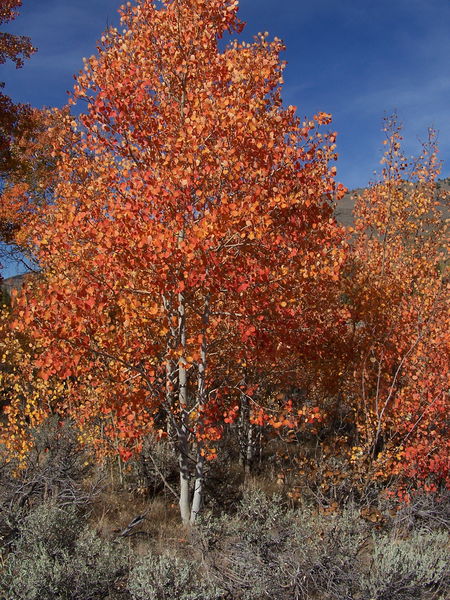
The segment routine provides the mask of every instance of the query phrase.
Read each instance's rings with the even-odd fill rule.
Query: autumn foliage
[[[30,109],[27,106],[14,104],[10,98],[3,93],[0,93],[0,171],[2,174],[9,169],[12,159],[10,146],[11,140],[15,138],[16,133],[23,128],[28,119]],[[4,32],[0,32],[0,65],[11,59],[18,69],[23,66],[24,60],[30,57],[35,51],[29,38],[25,36],[19,36]],[[16,18],[17,14],[17,10],[22,4],[21,0],[1,0],[0,5],[0,24],[6,23]],[[1,82],[0,87],[4,87],[5,83]]]
[[[353,399],[360,444],[356,451],[359,456],[374,461],[375,469],[383,477],[390,473],[401,473],[432,487],[439,481],[449,482],[450,450],[448,433],[449,347],[448,215],[449,193],[436,182],[439,171],[435,134],[433,130],[418,159],[407,160],[401,152],[401,130],[394,119],[386,122],[386,148],[382,178],[361,194],[356,200],[355,225],[344,288],[351,317],[350,345],[352,349],[347,371],[353,371],[344,384],[345,392]]]
[[[39,147],[38,154],[43,146],[35,143],[37,137],[47,128],[42,119],[42,112],[27,105],[14,103],[9,96],[0,91],[0,176],[2,180],[2,187],[0,195],[0,242],[11,244],[16,244],[16,235],[23,224],[23,199],[16,196],[22,196],[24,188],[30,183],[24,175],[24,165],[27,164],[29,170],[36,170],[34,150]],[[4,32],[0,32],[0,65],[11,59],[17,69],[23,66],[24,60],[29,58],[36,50],[32,45],[30,39],[25,36],[19,36]],[[0,0],[0,25],[16,18],[19,8],[22,4],[21,0]],[[0,88],[4,87],[6,83],[0,82]],[[27,141],[34,141],[30,146]],[[2,255],[6,250],[2,248]],[[12,186],[16,186],[13,192]]]
[[[17,142],[22,160],[11,175],[3,197],[4,222],[21,221],[12,240],[32,255],[41,269],[15,301],[12,332],[2,338],[13,353],[20,337],[29,343],[27,369],[40,394],[49,389],[46,403],[32,400],[28,413],[56,412],[71,416],[100,453],[119,453],[124,460],[140,450],[144,436],[151,432],[174,443],[179,455],[181,515],[185,523],[194,521],[203,502],[206,462],[217,456],[224,433],[237,428],[251,445],[255,427],[291,440],[305,432],[327,436],[337,414],[345,406],[349,462],[374,479],[393,475],[413,478],[432,489],[448,478],[448,284],[445,222],[442,211],[447,196],[437,192],[438,167],[433,136],[418,160],[411,164],[401,155],[399,130],[391,123],[387,129],[387,150],[382,179],[357,197],[354,228],[346,231],[334,219],[335,204],[346,190],[335,182],[336,134],[329,131],[330,115],[321,113],[302,121],[294,106],[283,106],[281,95],[283,81],[282,42],[259,33],[252,43],[233,41],[224,46],[219,40],[244,29],[237,16],[237,0],[142,0],[121,7],[121,31],[111,27],[100,40],[97,54],[86,60],[69,103],[78,110],[36,114],[39,124]],[[18,396],[9,402],[10,428],[25,424]]]
[[[9,245],[11,252],[19,249],[24,257],[32,259],[32,242],[33,222],[39,215],[44,213],[48,204],[52,202],[57,176],[55,169],[56,159],[52,156],[53,148],[51,141],[56,132],[60,130],[67,110],[51,109],[34,109],[28,108],[26,116],[10,141],[9,150],[10,160],[3,176],[3,185],[0,197],[0,241]]]

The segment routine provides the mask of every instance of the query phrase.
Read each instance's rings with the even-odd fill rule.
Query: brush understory
[[[49,422],[35,432],[35,445],[23,467],[3,460],[0,464],[0,600],[254,600],[265,599],[375,600],[448,599],[450,590],[448,496],[413,495],[410,504],[399,504],[387,499],[380,485],[353,486],[345,478],[328,487],[318,475],[324,470],[318,463],[316,477],[303,482],[300,494],[293,475],[279,477],[283,466],[274,453],[263,453],[251,476],[240,469],[231,445],[223,460],[211,462],[207,503],[198,524],[187,531],[180,523],[176,498],[177,460],[169,447],[150,440],[141,455],[125,465],[112,461],[99,465],[86,450],[79,447],[74,429]]]

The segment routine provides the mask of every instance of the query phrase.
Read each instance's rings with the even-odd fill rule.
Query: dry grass
[[[129,491],[116,489],[114,485],[105,488],[103,492],[99,497],[93,509],[89,520],[91,524],[100,534],[104,539],[121,539],[136,555],[144,555],[151,551],[159,554],[171,547],[177,548],[180,540],[186,535],[180,522],[178,505],[161,496],[150,499],[137,495]],[[133,520],[140,516],[144,517],[138,525],[130,530],[128,534],[121,535]]]

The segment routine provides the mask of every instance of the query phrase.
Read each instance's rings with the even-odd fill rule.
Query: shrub
[[[116,590],[116,584],[121,576],[127,573],[127,558],[125,550],[119,545],[101,539],[96,532],[87,527],[77,540],[71,562],[69,575],[73,578],[73,599],[81,600],[97,598],[104,598],[107,593],[111,593]]]
[[[193,562],[166,555],[160,556],[150,554],[145,557],[139,559],[129,575],[128,589],[134,600],[218,600],[221,596],[215,587],[204,580],[200,572]]]
[[[327,515],[315,513],[305,509],[299,514],[300,522],[295,531],[295,541],[296,555],[294,563],[298,574],[297,586],[299,590],[298,598],[306,598],[317,596],[324,600],[344,600],[353,596],[361,565],[361,552],[369,535],[368,526],[360,517],[359,512],[352,505],[341,512]]]
[[[0,461],[0,547],[10,544],[17,535],[20,528],[20,524],[29,512],[41,502],[51,500],[59,506],[72,506],[87,507],[99,490],[99,479],[95,477],[87,488],[85,482],[92,469],[88,454],[79,444],[76,431],[69,422],[61,424],[56,417],[52,417],[32,432],[32,448],[24,464],[19,467],[14,461],[7,461],[4,456]]]
[[[16,551],[26,554],[32,555],[39,547],[49,548],[51,552],[55,554],[63,549],[71,550],[76,540],[77,532],[84,524],[84,518],[73,506],[63,509],[53,502],[44,502],[38,506],[27,515],[19,525],[19,534],[18,539],[14,545]]]
[[[3,576],[0,582],[0,597],[5,600],[94,600],[103,598],[114,589],[116,580],[126,566],[126,557],[120,547],[99,538],[97,534],[86,526],[84,520],[75,507],[62,508],[53,503],[43,503],[29,514],[20,525],[19,536],[5,562]]]
[[[449,537],[446,532],[414,530],[408,538],[403,539],[385,534],[374,538],[373,562],[370,571],[367,576],[361,578],[361,590],[366,597],[376,600],[410,600],[427,597],[445,600],[450,592],[450,570],[448,558],[449,542]]]
[[[323,514],[311,509],[303,508],[298,510],[286,509],[280,499],[268,497],[261,492],[247,492],[236,514],[219,518],[207,517],[200,521],[197,536],[210,577],[234,600],[259,600],[264,598],[278,600],[416,600],[443,600],[448,597],[449,583],[448,551],[450,539],[447,531],[434,529],[400,529],[400,523],[396,520],[384,524],[385,531],[380,531],[380,525],[365,521],[356,507],[350,506],[343,511],[332,514]]]
[[[333,516],[322,516],[306,510],[298,511],[286,509],[278,498],[270,498],[258,491],[245,494],[240,508],[234,517],[211,518],[201,521],[198,533],[211,576],[215,578],[216,584],[229,593],[231,597],[246,600],[273,598],[281,600],[304,599],[316,596],[324,600],[331,599],[341,600],[350,597],[357,574],[358,552],[367,534],[367,526],[351,508],[342,514]]]
[[[417,492],[411,494],[410,501],[406,503],[397,504],[397,510],[395,518],[395,523],[396,527],[403,531],[407,530],[422,529],[435,530],[445,528],[450,531],[450,491],[445,491],[435,494],[415,491]]]

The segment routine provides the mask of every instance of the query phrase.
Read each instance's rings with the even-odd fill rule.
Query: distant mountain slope
[[[25,279],[29,274],[22,274],[10,277],[9,277],[1,281],[1,287],[10,295],[13,290],[17,290],[21,288]]]
[[[364,192],[364,188],[360,188],[349,191],[340,201],[337,202],[336,211],[336,217],[339,222],[344,225],[349,226],[353,225],[353,211],[355,204],[356,196]],[[446,191],[450,191],[450,178],[445,178],[447,179],[437,180],[437,186],[438,190]],[[450,215],[448,210],[444,212],[444,218],[448,218]]]
[[[338,221],[342,224],[346,226],[351,226],[353,223],[353,211],[355,203],[355,198],[357,194],[363,191],[363,189],[357,189],[349,192],[340,200],[337,203],[335,214]]]

